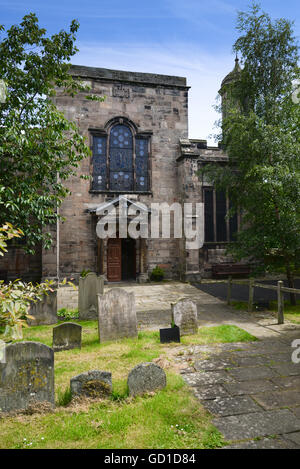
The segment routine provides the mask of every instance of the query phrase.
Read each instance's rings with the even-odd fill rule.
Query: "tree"
[[[231,96],[226,105],[226,114],[223,119],[221,140],[230,161],[225,169],[210,166],[205,169],[207,176],[213,180],[217,188],[227,190],[233,206],[229,216],[240,209],[243,213],[241,230],[229,249],[237,259],[248,258],[256,263],[256,271],[267,269],[284,268],[289,282],[289,286],[293,288],[293,271],[299,262],[300,246],[300,106],[294,96],[293,81],[299,79],[298,57],[298,48],[293,32],[293,24],[286,19],[272,20],[269,15],[261,10],[259,5],[253,4],[249,12],[240,12],[238,16],[237,29],[241,34],[234,45],[234,51],[242,57],[242,67],[238,79],[226,85],[225,95]],[[293,294],[290,299],[295,303],[295,298]]]
[[[18,280],[6,284],[0,279],[0,327],[4,327],[4,334],[2,337],[9,340],[11,339],[21,339],[23,336],[22,331],[22,327],[27,325],[26,320],[29,316],[28,312],[31,303],[42,299],[43,295],[52,290],[54,283],[53,281],[46,281],[45,283],[34,285],[31,283],[25,283]],[[7,241],[13,238],[22,236],[23,234],[20,229],[14,229],[12,225],[8,223],[0,228],[0,256],[3,256],[6,251],[7,253]]]
[[[5,102],[0,103],[0,226],[8,222],[25,233],[27,250],[32,253],[36,245],[41,241],[46,249],[51,245],[51,236],[42,229],[48,224],[55,223],[58,217],[57,209],[68,192],[63,182],[74,173],[80,161],[89,155],[90,151],[74,123],[68,121],[56,108],[52,100],[57,87],[62,88],[72,95],[87,89],[79,82],[74,80],[68,72],[70,59],[77,51],[74,43],[79,25],[74,19],[71,23],[69,32],[63,31],[46,38],[46,30],[39,27],[36,15],[32,13],[24,17],[20,25],[15,25],[6,31],[0,26],[3,37],[0,43],[0,78],[6,82],[7,94]],[[88,99],[103,99],[91,94]]]

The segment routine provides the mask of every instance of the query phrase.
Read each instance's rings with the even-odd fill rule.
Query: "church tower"
[[[221,97],[222,118],[223,122],[227,114],[228,109],[234,104],[234,99],[232,93],[232,87],[233,83],[240,79],[241,70],[242,71],[240,66],[238,57],[236,55],[235,65],[232,71],[223,79],[219,93]]]

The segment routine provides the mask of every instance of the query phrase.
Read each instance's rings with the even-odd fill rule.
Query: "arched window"
[[[133,140],[132,133],[129,127],[121,124],[117,124],[111,128],[109,140],[109,186],[110,190],[123,191],[134,191],[134,183],[133,148]]]
[[[93,135],[93,175],[92,190],[97,191],[130,192],[145,192],[149,190],[149,138],[135,133],[129,125],[125,124],[121,121],[112,126],[107,135]]]

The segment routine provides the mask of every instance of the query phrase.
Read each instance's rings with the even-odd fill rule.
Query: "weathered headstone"
[[[128,376],[128,380],[127,382],[130,395],[136,395],[154,391],[162,389],[166,386],[166,375],[163,369],[159,366],[151,362],[146,362],[138,365],[132,369]]]
[[[98,315],[98,308],[97,295],[102,295],[104,291],[104,276],[98,276],[94,273],[90,272],[84,277],[80,277],[79,281],[78,302],[78,306],[79,316],[80,320],[84,320],[97,319]]]
[[[77,396],[82,396],[94,398],[101,398],[106,397],[110,395],[112,391],[112,376],[110,372],[103,371],[97,370],[93,370],[81,374],[74,377],[70,380],[70,386],[72,397]]]
[[[172,312],[172,320],[176,326],[180,327],[180,335],[196,334],[198,330],[197,315],[197,306],[192,300],[188,299],[180,299],[177,303],[171,304]]]
[[[120,288],[113,288],[102,296],[98,295],[98,308],[99,312],[98,319],[99,341],[102,342],[128,337],[137,337],[137,320],[134,293],[129,293]]]
[[[28,325],[32,326],[41,325],[47,325],[56,324],[58,320],[57,315],[57,291],[52,291],[54,292],[49,292],[43,296],[43,299],[31,304],[29,312],[29,315],[34,318],[28,318],[27,321]]]
[[[72,349],[77,348],[81,348],[82,330],[82,326],[71,322],[67,322],[69,323],[64,323],[57,326],[53,328],[53,349],[55,352],[59,351]]]
[[[54,353],[51,348],[41,343],[33,342],[21,342],[13,344],[6,345],[5,356],[5,363],[0,363],[0,412],[7,412],[19,410],[27,410],[31,404],[47,403],[54,406]]]

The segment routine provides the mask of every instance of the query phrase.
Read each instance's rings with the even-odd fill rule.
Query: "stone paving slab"
[[[225,398],[218,396],[216,399],[203,402],[204,407],[208,410],[214,415],[219,417],[223,417],[233,415],[246,414],[256,412],[260,412],[261,408],[248,396],[233,397]]]
[[[272,382],[276,385],[279,386],[284,389],[300,389],[300,376],[287,376],[289,377],[284,377],[272,378]]]
[[[228,392],[226,391],[222,385],[212,385],[210,386],[198,386],[194,388],[194,393],[197,398],[201,400],[208,400],[225,397],[229,397],[230,396]]]
[[[243,442],[233,445],[226,446],[224,449],[282,449],[297,449],[294,443],[290,441],[286,441],[279,438],[264,438],[260,440],[252,440],[245,442]]]
[[[283,363],[287,363],[291,361],[291,353],[290,351],[288,352],[272,353],[264,355],[263,356],[265,359],[265,364],[269,365],[267,366]]]
[[[229,359],[213,358],[214,359],[200,360],[195,361],[193,365],[196,371],[207,371],[222,370],[227,368],[231,368],[235,366],[236,366],[233,362],[233,361]]]
[[[248,381],[253,380],[253,376],[257,379],[266,379],[275,377],[280,375],[273,369],[269,368],[265,366],[258,366],[256,367],[250,367],[236,368],[229,371],[229,374],[234,378],[239,381]]]
[[[300,406],[298,407],[295,408],[295,407],[291,409],[295,416],[300,419]]]
[[[267,363],[273,363],[264,355],[260,355],[244,357],[237,356],[237,358],[233,353],[232,359],[236,366],[247,367],[256,367],[260,365],[263,366]]]
[[[229,383],[224,383],[223,386],[227,392],[233,396],[243,395],[248,394],[250,395],[260,393],[272,391],[276,391],[280,388],[276,384],[268,380],[251,380],[253,381],[248,381]]]
[[[300,364],[286,363],[284,364],[270,365],[270,368],[278,374],[276,375],[285,376],[291,376],[300,375]]]
[[[299,405],[300,401],[300,391],[282,391],[280,392],[271,392],[253,396],[253,399],[265,409],[270,410],[278,408],[289,407],[293,407]]]
[[[226,383],[234,382],[234,380],[227,372],[223,371],[212,371],[210,372],[198,372],[186,374],[183,375],[184,380],[186,381],[188,385],[193,386],[197,386],[206,385],[206,386],[219,384]]]
[[[236,416],[231,416],[213,419],[213,423],[223,434],[226,440],[240,440],[272,435],[276,435],[300,431],[300,421],[289,409],[285,409],[281,410],[267,411]]]
[[[283,435],[285,439],[296,444],[299,449],[300,447],[300,432],[296,432],[294,433],[290,433],[286,435]]]

